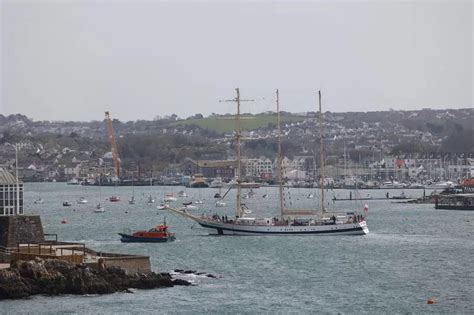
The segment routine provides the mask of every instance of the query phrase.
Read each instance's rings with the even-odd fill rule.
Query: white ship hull
[[[357,223],[352,223],[324,225],[295,226],[287,225],[283,226],[269,225],[257,226],[259,225],[246,225],[204,221],[197,221],[200,225],[202,227],[208,230],[210,235],[317,235],[366,235],[369,231],[365,221]]]
[[[366,221],[351,223],[344,223],[317,225],[276,225],[270,224],[266,225],[229,223],[225,223],[221,221],[207,219],[190,214],[185,211],[171,208],[168,208],[169,210],[196,221],[199,225],[207,230],[212,235],[364,235],[369,233]]]

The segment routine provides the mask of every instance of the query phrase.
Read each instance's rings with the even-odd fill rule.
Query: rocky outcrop
[[[180,279],[172,279],[171,275],[164,273],[138,273],[130,274],[118,267],[107,267],[96,269],[81,265],[77,265],[66,261],[55,259],[37,259],[30,261],[18,261],[13,263],[9,269],[0,270],[0,300],[5,299],[16,299],[38,294],[50,295],[73,294],[77,295],[90,294],[107,294],[117,292],[130,292],[129,288],[144,289],[150,289],[166,287],[171,287],[175,285],[190,285],[190,282]]]

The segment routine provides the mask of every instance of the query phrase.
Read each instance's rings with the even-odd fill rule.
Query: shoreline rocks
[[[173,272],[176,274],[189,275],[193,275],[206,277],[211,278],[218,278],[212,274],[203,272],[199,272],[192,270],[176,269],[175,268]]]
[[[9,299],[19,299],[40,294],[53,296],[67,294],[79,295],[92,294],[108,294],[118,292],[130,292],[130,288],[139,289],[149,289],[169,287],[176,285],[190,286],[190,282],[180,279],[173,279],[169,273],[140,273],[128,274],[125,270],[118,267],[107,267],[96,269],[84,265],[80,265],[57,259],[37,259],[29,261],[16,261],[7,269],[0,270],[0,300]]]

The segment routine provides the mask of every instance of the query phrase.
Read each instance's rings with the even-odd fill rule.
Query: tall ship
[[[241,132],[240,109],[241,98],[239,89],[237,88],[235,98],[229,101],[237,103],[237,113],[235,117],[236,129],[235,135],[237,159],[237,172],[236,181],[237,187],[235,217],[229,218],[216,215],[212,216],[190,214],[185,208],[179,209],[168,208],[169,210],[195,221],[202,227],[208,230],[209,234],[222,235],[266,235],[270,234],[279,235],[364,235],[369,232],[367,225],[366,218],[368,207],[364,206],[365,214],[357,214],[353,211],[347,212],[328,212],[325,206],[324,191],[324,179],[323,124],[321,105],[321,93],[319,92],[320,157],[321,165],[320,188],[321,188],[320,209],[285,209],[283,197],[282,158],[281,139],[282,135],[279,102],[279,91],[276,89],[276,99],[278,126],[278,154],[277,161],[278,165],[279,201],[280,212],[277,216],[260,218],[254,217],[249,217],[249,212],[241,201],[242,193],[241,168]]]

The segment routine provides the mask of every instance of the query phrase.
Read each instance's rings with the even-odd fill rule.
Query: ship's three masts
[[[241,170],[242,166],[241,161],[241,128],[240,105],[242,101],[254,101],[252,100],[241,100],[239,88],[236,88],[236,98],[231,100],[226,100],[226,102],[235,102],[237,105],[237,111],[235,119],[236,127],[235,135],[236,143],[237,167],[236,182],[237,180],[236,211],[236,217],[242,217],[242,210],[241,195],[242,189],[241,185],[242,181],[241,176]],[[281,117],[279,99],[279,91],[277,88],[276,93],[277,121],[278,129],[278,154],[277,158],[279,190],[280,210],[280,216],[283,217],[287,211],[285,211],[283,196],[283,181],[282,158],[282,153],[281,140],[282,136],[281,125]],[[325,184],[324,180],[325,176],[324,145],[324,131],[321,96],[321,91],[318,91],[319,109],[320,146],[320,181],[321,195],[320,202],[321,214],[326,213],[325,204],[325,196],[324,192]]]

